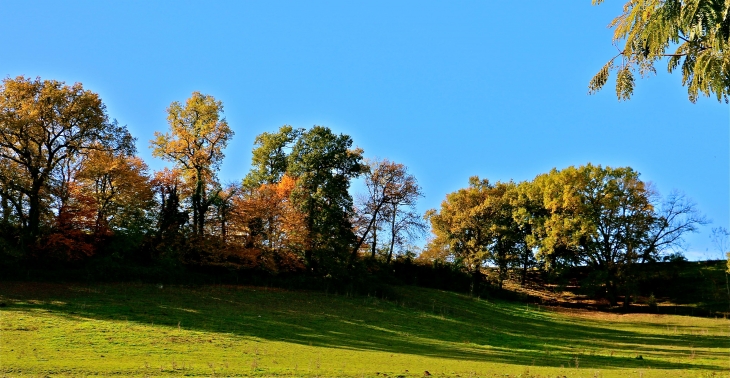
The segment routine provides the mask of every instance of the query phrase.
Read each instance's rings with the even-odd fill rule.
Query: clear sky
[[[327,126],[337,132],[349,134],[368,157],[386,158],[406,164],[422,185],[425,195],[419,209],[437,208],[447,193],[466,186],[472,174],[492,180],[528,180],[551,169],[587,163],[633,167],[664,194],[677,188],[692,198],[713,223],[687,239],[690,259],[718,257],[709,240],[710,227],[728,226],[730,209],[730,113],[728,105],[707,97],[690,104],[679,75],[667,75],[664,63],[658,66],[658,75],[638,81],[633,99],[618,103],[611,82],[599,95],[587,95],[587,82],[616,51],[607,25],[626,1],[610,0],[595,8],[589,1],[296,1],[197,1],[3,1],[0,5],[1,20],[0,75],[4,77],[26,76],[80,83],[101,96],[111,117],[126,125],[138,139],[139,154],[156,170],[165,164],[152,158],[147,144],[154,132],[167,130],[165,108],[173,101],[185,101],[194,90],[211,95],[224,102],[226,118],[236,134],[228,147],[220,175],[223,181],[238,181],[248,172],[254,136],[288,123],[296,127]]]

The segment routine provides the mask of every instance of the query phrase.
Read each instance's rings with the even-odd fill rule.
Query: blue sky
[[[587,95],[587,81],[616,51],[607,24],[619,13],[624,1],[610,0],[595,8],[589,1],[481,1],[257,1],[202,2],[166,1],[24,1],[2,3],[0,75],[4,77],[26,76],[80,83],[101,95],[111,116],[127,126],[138,139],[139,153],[154,170],[165,165],[151,157],[148,143],[154,132],[167,130],[165,108],[173,101],[184,101],[195,90],[211,95],[224,102],[226,118],[235,132],[220,173],[222,181],[238,181],[248,172],[254,136],[287,123],[299,128],[319,124],[350,135],[367,156],[385,158],[406,164],[422,185],[425,195],[419,209],[437,208],[446,194],[467,185],[468,176],[476,175],[493,180],[527,180],[550,169],[588,163],[635,168],[663,194],[678,188],[692,198],[713,223],[687,239],[691,259],[718,257],[709,241],[710,227],[728,226],[730,207],[730,108],[708,97],[690,104],[679,75],[669,75],[661,63],[658,75],[639,81],[632,100],[618,103],[611,84],[598,95]]]

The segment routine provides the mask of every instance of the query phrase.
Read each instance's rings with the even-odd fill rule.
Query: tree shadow
[[[217,286],[159,288],[154,285],[132,284],[76,285],[30,283],[0,283],[0,301],[9,304],[0,310],[25,312],[40,309],[71,319],[90,318],[102,320],[119,320],[173,327],[180,325],[186,329],[220,333],[322,347],[367,351],[374,351],[483,362],[557,367],[572,366],[601,369],[620,368],[689,369],[722,370],[721,366],[697,363],[691,360],[694,350],[729,347],[727,338],[713,335],[662,334],[622,330],[600,322],[535,310],[524,304],[480,300],[453,293],[407,287],[396,288],[398,300],[384,300],[372,297],[334,296],[316,292],[276,291],[255,287]],[[697,350],[704,357],[722,359],[728,353]],[[687,355],[687,362],[677,362],[679,355]]]

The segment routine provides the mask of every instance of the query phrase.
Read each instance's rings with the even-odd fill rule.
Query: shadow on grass
[[[0,299],[9,305],[1,311],[18,311],[45,310],[71,319],[88,318],[103,320],[119,320],[196,330],[323,347],[408,354],[441,358],[538,366],[576,366],[599,369],[612,368],[697,369],[722,370],[722,366],[694,363],[690,359],[693,349],[730,347],[727,337],[704,335],[663,333],[620,330],[599,320],[557,315],[517,303],[484,301],[457,294],[407,287],[397,288],[398,300],[384,300],[375,298],[334,296],[315,292],[296,292],[232,286],[171,287],[135,284],[110,284],[89,286],[37,283],[0,283]],[[701,352],[705,357],[721,359],[727,352]],[[676,362],[686,356],[687,362]]]

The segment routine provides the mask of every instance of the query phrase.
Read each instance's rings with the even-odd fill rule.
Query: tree
[[[398,164],[397,168],[394,172],[394,178],[391,193],[387,197],[386,205],[384,214],[388,222],[390,230],[390,243],[386,260],[389,264],[393,256],[395,244],[402,246],[425,232],[426,226],[421,215],[416,210],[416,203],[419,197],[423,197],[423,193],[414,176],[408,173],[405,166]]]
[[[167,110],[170,133],[162,134],[156,131],[155,138],[150,142],[153,149],[153,155],[175,163],[181,170],[185,179],[189,182],[192,189],[191,197],[193,217],[193,234],[203,235],[207,210],[211,204],[208,194],[209,186],[215,182],[216,174],[224,157],[223,150],[234,133],[229,127],[225,119],[221,117],[223,110],[222,102],[216,100],[211,96],[193,92],[192,96],[187,100],[184,106],[178,102],[173,102]]]
[[[157,237],[161,241],[168,239],[175,239],[179,234],[184,224],[188,221],[189,217],[187,212],[182,211],[180,205],[183,185],[180,171],[165,168],[161,171],[155,172],[151,184],[159,199],[160,208],[158,213],[157,226]]]
[[[584,264],[603,274],[608,298],[614,306],[617,302],[617,291],[620,289],[626,268],[641,258],[642,238],[650,232],[653,221],[653,210],[646,186],[639,178],[638,173],[629,168],[605,168],[589,164],[578,168],[570,167],[560,171],[554,169],[542,179],[544,204],[550,213],[543,225],[544,237],[541,244],[541,252],[543,256],[562,251],[570,261],[579,264]]]
[[[470,180],[470,187],[447,195],[447,200],[443,202],[439,214],[432,209],[429,214],[433,231],[436,236],[434,243],[445,243],[456,258],[466,262],[475,277],[479,276],[481,265],[488,263],[496,267],[499,287],[501,288],[512,266],[519,266],[523,268],[523,285],[527,268],[533,260],[532,249],[526,239],[530,229],[526,221],[518,222],[519,217],[515,207],[517,200],[517,185],[512,182],[497,182],[493,184],[486,179],[482,180],[473,176]],[[432,242],[428,250],[438,250],[437,246]]]
[[[442,203],[439,211],[432,209],[426,212],[426,217],[430,222],[432,231],[435,236],[429,243],[428,250],[448,250],[451,255],[468,269],[475,278],[481,274],[481,267],[488,258],[489,235],[487,230],[488,226],[488,219],[481,211],[480,206],[486,198],[490,185],[488,180],[480,180],[477,176],[469,179],[469,187],[447,194],[446,198]]]
[[[679,67],[682,73],[682,82],[688,89],[689,100],[695,102],[700,94],[707,96],[714,94],[718,100],[727,102],[730,94],[730,5],[726,0],[630,0],[624,5],[623,12],[608,25],[614,29],[613,44],[624,44],[618,54],[609,60],[593,78],[589,85],[589,93],[595,93],[605,85],[612,70],[616,72],[616,93],[619,100],[629,99],[633,92],[636,73],[645,76],[656,71],[655,64],[664,58],[668,58],[668,70],[671,74]],[[602,3],[604,0],[592,0],[594,5]],[[615,62],[620,57],[620,63]]]
[[[540,189],[544,207],[549,213],[539,224],[541,258],[555,261],[551,254],[571,265],[587,265],[603,276],[608,299],[615,305],[619,290],[628,290],[627,284],[633,282],[632,265],[641,262],[654,260],[666,249],[680,244],[682,235],[695,231],[697,225],[705,222],[690,202],[677,195],[671,195],[663,205],[659,204],[653,191],[639,177],[639,173],[628,167],[618,168],[596,166],[589,164],[578,168],[570,167],[560,171],[553,169],[549,174],[538,176],[535,181]],[[629,293],[624,293],[625,305],[628,305]]]
[[[211,198],[212,207],[213,205],[216,210],[216,217],[220,224],[218,233],[225,243],[227,239],[230,217],[230,213],[233,206],[233,199],[240,193],[241,189],[239,185],[235,184],[230,184],[223,188],[217,188]]]
[[[362,162],[362,149],[351,149],[352,140],[348,135],[335,134],[327,127],[315,126],[303,132],[294,145],[288,158],[287,172],[297,181],[291,196],[292,201],[305,216],[308,244],[305,250],[305,258],[310,269],[315,269],[320,265],[336,265],[344,262],[342,254],[346,257],[355,240],[350,220],[353,214],[353,201],[348,191],[351,179],[357,177],[366,169]]]
[[[80,83],[69,86],[62,82],[51,80],[31,79],[20,76],[14,79],[4,79],[0,88],[0,177],[4,205],[12,204],[29,240],[34,242],[39,235],[42,215],[49,210],[50,180],[66,164],[89,150],[109,150],[134,152],[133,139],[124,127],[108,120],[105,107],[97,94],[83,89]]]
[[[106,151],[90,151],[74,179],[79,185],[79,189],[86,196],[93,199],[96,212],[94,224],[94,232],[100,234],[109,231],[136,231],[139,226],[145,222],[153,201],[153,195],[147,165],[137,156],[127,156]]]
[[[278,183],[263,184],[256,188],[244,188],[240,194],[233,197],[230,211],[231,227],[231,240],[244,248],[247,254],[255,256],[258,264],[265,267],[270,271],[274,271],[278,269],[296,270],[303,266],[301,256],[306,244],[306,232],[304,216],[294,205],[290,199],[291,193],[295,188],[296,180],[285,174]]]
[[[377,246],[377,231],[385,219],[390,224],[391,238],[387,261],[389,262],[392,257],[394,246],[399,241],[402,234],[423,231],[425,226],[420,215],[416,214],[414,210],[417,198],[423,195],[414,176],[409,174],[406,167],[402,164],[392,162],[385,159],[366,162],[368,168],[365,174],[365,185],[367,189],[367,193],[360,206],[359,217],[356,222],[362,224],[361,231],[351,255],[351,261],[355,258],[366,238],[371,237],[371,257],[375,257]]]
[[[509,202],[511,207],[514,231],[518,236],[520,251],[519,249],[516,263],[521,271],[521,285],[525,287],[526,283],[528,269],[536,264],[535,251],[539,246],[539,240],[536,231],[540,222],[547,214],[545,209],[542,205],[542,199],[535,195],[539,193],[532,182],[526,181],[513,186],[506,194],[506,198]]]
[[[288,169],[288,156],[294,143],[303,133],[304,129],[295,129],[288,125],[283,125],[277,133],[269,133],[265,132],[257,136],[255,140],[255,147],[252,152],[252,168],[243,181],[243,187],[256,188],[263,184],[272,184],[280,181]]]
[[[351,179],[359,176],[366,169],[362,162],[362,151],[358,148],[352,149],[352,140],[348,135],[334,134],[328,127],[316,126],[308,130],[282,126],[277,134],[263,133],[256,138],[256,147],[253,152],[252,169],[244,180],[244,186],[249,189],[282,181],[284,177],[289,177],[294,184],[289,196],[290,203],[302,216],[305,224],[304,247],[304,258],[311,272],[322,267],[324,271],[344,262],[356,240],[352,230],[353,201],[348,191]],[[259,219],[261,223],[267,219]]]
[[[684,248],[684,242],[683,238],[685,234],[697,232],[697,226],[709,223],[707,219],[698,211],[694,202],[678,191],[672,191],[666,198],[662,198],[650,188],[650,198],[654,211],[653,220],[650,231],[644,238],[642,249],[641,262],[658,261],[664,251]]]
[[[517,266],[522,266],[522,284],[525,284],[527,268],[532,259],[532,251],[529,247],[526,240],[529,229],[524,223],[518,223],[514,217],[515,212],[513,198],[512,198],[517,186],[514,182],[497,182],[489,187],[485,200],[480,206],[480,211],[487,220],[487,227],[489,259],[497,268],[499,288],[502,288],[504,281],[507,277],[510,268]]]

